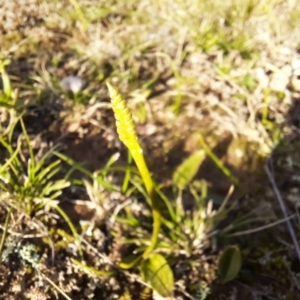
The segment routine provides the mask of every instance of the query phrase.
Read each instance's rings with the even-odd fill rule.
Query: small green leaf
[[[92,274],[99,276],[109,277],[114,275],[116,273],[113,271],[108,271],[98,270],[92,267],[90,267],[84,264],[73,258],[71,258],[71,261],[76,265],[83,269],[85,271]]]
[[[119,265],[121,267],[119,268],[126,269],[130,269],[134,267],[141,259],[142,258],[139,254],[139,256],[135,255],[131,255],[129,256],[128,256],[122,259],[122,260]]]
[[[0,71],[3,87],[4,94],[6,95],[7,99],[11,99],[10,98],[12,94],[12,88],[10,79],[5,69],[5,66],[9,65],[10,63],[9,59],[4,61],[0,61]]]
[[[188,185],[196,174],[200,166],[204,160],[206,155],[204,149],[203,151],[202,149],[198,151],[189,156],[185,161],[179,165],[173,175],[173,182],[178,188],[182,190],[183,189]]]
[[[164,297],[172,296],[174,284],[174,280],[172,271],[167,261],[162,255],[158,254],[152,254],[148,259],[143,262],[140,268],[142,276],[144,281],[150,285],[157,292]]]
[[[239,247],[235,246],[230,246],[225,249],[220,258],[218,266],[218,270],[220,275],[221,281],[223,284],[235,278],[239,272],[241,267],[241,260],[242,262],[241,253]]]
[[[254,78],[249,74],[248,74],[243,78],[242,82],[242,86],[244,86],[250,90],[250,91],[254,91],[255,87],[256,89],[257,84]]]

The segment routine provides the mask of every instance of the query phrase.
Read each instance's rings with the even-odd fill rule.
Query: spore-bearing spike
[[[107,84],[108,88],[111,99],[112,107],[115,115],[117,131],[120,139],[130,150],[136,151],[140,151],[140,147],[138,143],[138,139],[134,123],[131,112],[128,108],[124,99],[108,82]]]

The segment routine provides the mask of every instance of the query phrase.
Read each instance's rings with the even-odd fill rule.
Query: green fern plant
[[[148,194],[151,201],[152,208],[153,224],[153,230],[150,244],[143,253],[142,258],[147,258],[155,248],[157,244],[161,225],[161,212],[159,208],[158,195],[155,191],[154,185],[148,168],[143,154],[143,151],[138,141],[138,139],[134,124],[130,110],[128,108],[124,99],[113,87],[113,86],[107,83],[108,88],[113,110],[115,115],[117,131],[120,139],[125,145],[129,150],[137,166],[142,178],[146,188]]]
[[[107,82],[113,110],[115,115],[117,131],[120,139],[129,150],[131,155],[135,162],[139,171],[147,191],[152,209],[153,225],[153,230],[149,246],[145,249],[143,253],[136,258],[123,261],[120,265],[121,268],[129,269],[133,267],[140,261],[139,269],[143,280],[148,284],[162,296],[165,297],[169,297],[173,295],[174,279],[172,271],[165,257],[157,253],[152,253],[158,243],[158,236],[160,231],[162,219],[162,215],[159,204],[159,195],[156,190],[149,171],[144,157],[142,148],[140,146],[131,113],[127,106],[123,97]]]

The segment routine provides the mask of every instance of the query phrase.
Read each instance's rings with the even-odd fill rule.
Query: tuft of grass
[[[0,142],[6,153],[9,157],[5,163],[1,164],[0,173],[0,188],[5,192],[14,195],[13,197],[15,204],[21,208],[29,215],[39,210],[46,205],[47,201],[55,199],[61,194],[63,189],[70,186],[70,181],[63,179],[58,180],[54,177],[61,171],[60,160],[56,160],[50,163],[50,159],[55,149],[51,149],[39,158],[35,157],[33,148],[22,118],[19,118],[13,127],[20,123],[23,133],[16,142],[13,139],[13,130],[8,136],[0,138]],[[17,143],[16,147],[12,146]]]

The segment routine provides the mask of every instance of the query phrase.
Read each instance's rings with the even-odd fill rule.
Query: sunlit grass
[[[187,276],[185,290],[191,298],[205,299],[216,275],[215,268],[218,254],[214,254],[209,270],[204,257],[213,249],[214,253],[225,247],[237,255],[238,261],[234,274],[221,280],[234,279],[240,268],[240,252],[237,246],[231,246],[234,237],[251,232],[252,223],[269,222],[269,216],[258,217],[260,208],[230,202],[233,186],[227,196],[219,195],[219,202],[210,196],[211,183],[203,178],[202,164],[212,159],[214,167],[239,190],[244,182],[233,171],[259,168],[246,165],[244,158],[250,152],[262,161],[283,138],[282,124],[277,124],[277,119],[284,118],[287,98],[285,93],[274,93],[268,88],[262,88],[256,74],[257,69],[273,62],[268,53],[285,43],[296,49],[300,45],[299,6],[296,1],[263,0],[171,1],[146,0],[138,1],[106,1],[64,0],[60,1],[36,1],[29,24],[18,24],[22,18],[12,20],[12,25],[4,18],[0,28],[13,26],[4,32],[0,58],[1,153],[0,170],[0,187],[3,197],[2,202],[7,212],[0,245],[0,253],[4,250],[6,237],[10,231],[10,221],[18,213],[25,214],[26,218],[37,217],[41,224],[50,225],[49,219],[63,220],[71,234],[51,227],[48,232],[57,234],[62,241],[53,247],[63,252],[69,243],[75,245],[71,260],[73,266],[92,277],[110,277],[120,273],[131,281],[149,285],[163,294],[171,295],[170,287],[178,278],[177,269]],[[103,154],[103,168],[91,171],[80,162],[72,159],[50,142],[46,152],[39,153],[33,147],[35,136],[30,130],[35,129],[24,118],[32,105],[37,111],[48,112],[53,109],[55,117],[54,126],[39,133],[64,143],[64,137],[76,136],[76,144],[88,140],[90,131],[98,138],[109,137],[100,145],[116,152],[112,156],[99,149],[94,155]],[[109,81],[124,95],[126,106],[132,111],[141,144],[135,150],[139,153],[124,158],[123,149],[114,133],[105,81]],[[129,249],[131,255],[124,255],[120,249],[116,260],[100,266],[89,256],[91,245],[84,244],[95,228],[105,228],[108,241],[113,240],[117,247]],[[88,221],[88,230],[72,222],[68,214],[58,204],[75,190],[80,192],[97,212],[96,217]],[[168,284],[164,287],[149,278],[147,271],[153,267],[150,262],[153,257],[173,268],[165,270]],[[60,83],[70,76],[78,76],[86,81],[86,86],[72,94],[64,90]],[[215,149],[229,136],[234,138],[220,158]],[[226,162],[226,157],[240,156],[236,165]],[[20,4],[20,15],[28,16],[27,6]],[[132,164],[132,159],[143,162],[138,171]],[[152,227],[150,219],[159,211]],[[203,285],[195,275],[207,279]],[[58,287],[58,291],[68,299],[62,288]],[[185,201],[192,203],[190,208],[184,207]],[[97,255],[103,255],[102,250],[96,249]],[[151,174],[144,163],[149,162]],[[180,293],[179,284],[173,286]],[[83,162],[87,153],[81,153]],[[108,264],[113,270],[106,270]]]

